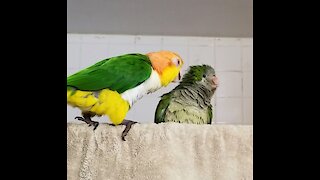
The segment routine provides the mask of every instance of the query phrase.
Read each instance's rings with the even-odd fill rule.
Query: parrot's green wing
[[[171,97],[172,97],[171,93],[166,93],[168,94],[164,94],[161,98],[160,102],[158,104],[156,109],[154,122],[157,123],[159,123],[164,122],[165,114],[166,111],[171,101]]]
[[[107,88],[111,90],[117,91],[118,93],[122,93],[127,90],[133,88],[142,83],[149,78],[152,71],[152,68],[150,60],[146,55],[138,54],[125,54],[127,55],[118,56],[103,60],[79,72],[72,75],[67,78],[67,85],[75,88],[79,90],[88,91],[96,91],[101,90]]]

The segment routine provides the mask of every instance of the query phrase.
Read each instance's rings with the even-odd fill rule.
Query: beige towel
[[[121,136],[124,126],[111,127],[105,124],[100,124],[95,132],[87,124],[73,124],[69,123],[67,131],[67,172],[68,180],[125,180],[129,179],[140,180],[233,180],[249,180],[253,179],[253,142],[252,125],[200,125],[171,123],[155,124],[134,124],[127,136],[125,142],[121,140]]]

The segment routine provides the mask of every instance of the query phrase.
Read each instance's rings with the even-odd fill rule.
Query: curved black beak
[[[178,83],[181,79],[181,75],[180,70],[177,76],[173,81],[174,83]]]

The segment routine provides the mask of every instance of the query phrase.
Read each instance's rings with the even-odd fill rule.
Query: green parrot
[[[216,76],[215,71],[211,66],[207,65],[199,65],[195,66],[190,66],[189,70],[183,77],[179,85],[175,87],[172,91],[161,96],[161,99],[158,104],[156,109],[154,123],[170,122],[186,123],[203,124],[211,124],[213,114],[212,109],[211,100],[218,85],[218,79]]]
[[[110,58],[103,60],[68,77],[67,78],[67,104],[80,109],[83,117],[79,116],[75,117],[75,118],[88,124],[96,129],[99,123],[91,120],[91,117],[107,115],[112,123],[111,125],[125,125],[126,127],[122,134],[122,139],[125,140],[124,138],[130,129],[132,124],[136,123],[136,122],[125,119],[127,113],[134,103],[145,95],[153,92],[165,86],[174,81],[180,80],[180,70],[184,62],[178,54],[170,51],[159,51],[146,54],[126,54]]]

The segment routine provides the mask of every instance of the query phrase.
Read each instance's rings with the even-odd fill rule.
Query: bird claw
[[[84,118],[79,116],[78,116],[73,119],[76,119],[82,121],[84,121]]]
[[[88,124],[88,128],[89,127],[93,125],[94,126],[93,130],[94,130],[98,127],[99,123],[100,122],[93,121],[90,119],[85,118],[78,116],[74,118],[81,121],[83,121]]]
[[[94,124],[93,122],[94,126],[93,130],[94,130],[98,127],[99,123],[100,122],[94,122],[93,120]]]
[[[126,126],[123,132],[122,133],[121,137],[123,141],[127,141],[125,139],[125,137],[128,133],[131,128],[132,125],[136,123],[137,123],[137,122],[129,120],[124,120],[121,124],[121,125],[125,125]]]

